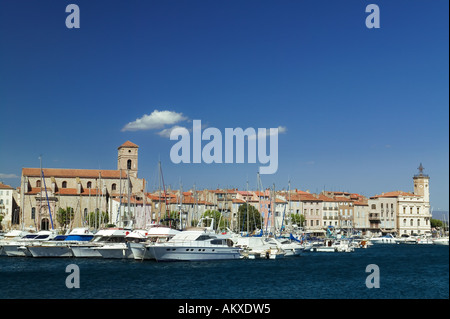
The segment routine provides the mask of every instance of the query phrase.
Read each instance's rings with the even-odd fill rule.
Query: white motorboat
[[[200,219],[198,226],[180,232],[173,236],[169,241],[148,246],[150,253],[154,256],[157,261],[195,261],[218,260],[240,259],[240,248],[233,246],[233,242],[229,235],[216,234],[214,231],[214,219],[209,217]],[[210,225],[206,227],[202,226],[204,222],[208,223],[208,220]]]
[[[449,237],[447,236],[448,237],[443,237],[437,238],[433,240],[433,244],[438,245],[444,245],[448,246],[449,244]]]
[[[265,239],[266,242],[275,244],[279,250],[285,251],[284,252],[284,256],[288,257],[289,256],[297,256],[301,254],[303,250],[303,246],[302,246],[298,243],[285,238],[276,238],[270,237]]]
[[[33,257],[73,257],[72,247],[86,242],[91,240],[95,235],[87,229],[89,228],[79,227],[81,228],[75,228],[67,235],[57,236],[52,240],[46,242],[33,244],[27,246],[28,249]]]
[[[177,234],[167,242],[149,246],[150,253],[154,255],[157,261],[196,261],[215,260],[240,259],[240,248],[233,246],[233,243],[228,235],[217,234],[203,230],[195,230],[186,230]]]
[[[156,259],[149,247],[154,245],[166,242],[181,231],[174,229],[169,227],[161,225],[155,225],[148,229],[143,238],[137,238],[131,242],[129,244],[132,251],[134,259],[139,260],[145,260]]]
[[[311,251],[318,252],[353,252],[354,248],[349,240],[341,239],[338,240],[334,239],[328,239],[324,241],[323,245],[319,246],[314,246],[311,250]]]
[[[287,256],[286,252],[281,248],[283,245],[281,242],[271,237],[255,236],[241,237],[243,236],[237,236],[232,238],[235,247],[241,248],[241,257],[247,259],[277,259]],[[287,255],[292,255],[294,252],[291,250]],[[289,249],[292,249],[290,246]],[[285,246],[287,247],[287,243]]]
[[[396,238],[396,243],[399,244],[417,244],[417,237],[415,236],[410,235],[406,234],[402,234],[401,236]]]
[[[71,248],[74,257],[85,258],[89,258],[94,257],[101,258],[102,256],[97,249],[108,243],[120,243],[125,242],[125,236],[129,234],[131,230],[127,230],[120,228],[109,228],[107,229],[102,229],[95,233],[94,238],[90,241],[84,244],[73,245]]]
[[[26,235],[31,234],[27,231],[15,230],[11,230],[3,235],[3,237],[0,241],[0,256],[5,255],[7,254],[5,252],[4,254],[3,245],[4,245],[13,241],[16,241],[22,238]]]
[[[4,252],[7,256],[20,257],[28,256],[32,256],[30,252],[26,246],[31,245],[43,242],[54,239],[57,235],[57,232],[54,230],[44,230],[33,234],[29,234],[19,239],[10,242],[3,245]]]
[[[100,254],[103,258],[112,259],[134,258],[133,252],[131,248],[131,243],[136,244],[142,242],[146,240],[147,231],[144,229],[138,229],[130,232],[125,236],[125,240],[122,242],[110,242],[112,243],[107,242],[100,247],[95,248]]]
[[[390,234],[388,234],[384,236],[374,237],[370,238],[369,241],[373,244],[395,244],[397,243],[397,239],[393,236]]]

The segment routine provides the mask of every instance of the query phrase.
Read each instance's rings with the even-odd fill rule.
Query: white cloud
[[[264,138],[264,133],[258,131],[260,130],[256,129],[254,130],[258,132],[256,135],[251,135],[247,138],[250,140],[256,139],[259,138]],[[277,127],[278,131],[278,135],[286,133],[287,129],[285,126],[279,126]],[[270,128],[269,127],[266,131],[265,135],[267,136],[271,136],[275,135],[275,132],[270,130]]]
[[[181,126],[176,125],[170,128],[163,129],[162,131],[155,133],[162,137],[169,138],[170,138],[170,133],[171,135],[172,130],[179,128],[186,129],[189,133],[193,129],[187,129],[186,128]]]
[[[18,178],[20,177],[14,174],[6,174],[0,173],[0,178],[8,179],[9,178]]]
[[[149,115],[146,114],[132,122],[130,122],[123,127],[121,131],[132,131],[143,130],[160,129],[167,125],[172,125],[177,123],[189,119],[181,113],[176,113],[178,112],[164,110],[164,111],[155,110]]]

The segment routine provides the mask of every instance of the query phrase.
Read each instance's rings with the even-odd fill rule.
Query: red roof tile
[[[119,149],[123,147],[134,148],[139,148],[139,146],[129,141],[127,141],[120,146],[117,148]]]
[[[87,169],[71,169],[49,168],[44,168],[44,177],[64,177],[73,178],[77,177],[84,178],[102,178],[106,179],[110,178],[119,179],[120,177],[127,178],[126,171],[122,170],[122,177],[119,170],[109,170]],[[40,168],[22,168],[22,176],[39,177],[41,174]]]

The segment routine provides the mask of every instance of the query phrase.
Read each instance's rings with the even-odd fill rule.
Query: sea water
[[[375,245],[348,253],[305,252],[300,256],[273,260],[244,260],[187,262],[166,262],[85,258],[60,258],[0,257],[0,299],[193,299],[405,299],[449,299],[449,246],[421,245],[397,245]],[[66,279],[73,274],[66,272],[66,266],[75,264],[79,270],[79,288],[67,288]],[[367,288],[366,279],[373,274],[366,272],[367,265],[376,265],[379,271],[378,276],[379,288]]]

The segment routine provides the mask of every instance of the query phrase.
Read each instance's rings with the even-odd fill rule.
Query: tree
[[[432,228],[441,227],[443,226],[443,222],[442,221],[438,219],[433,219],[433,217],[430,221],[430,222]]]
[[[262,220],[260,212],[252,205],[251,205],[244,204],[239,207],[238,211],[238,215],[239,231],[247,231],[247,230],[251,233],[257,229],[261,229],[262,227]],[[248,213],[247,210],[247,206],[248,208]],[[248,221],[248,226],[247,224]]]
[[[291,214],[291,220],[292,224],[295,224],[299,226],[300,227],[302,227],[304,224],[305,219],[304,215],[300,214]]]
[[[225,221],[222,215],[219,211],[213,210],[206,210],[202,215],[202,217],[210,217],[214,219],[214,225],[215,229],[225,229],[226,225]]]
[[[56,215],[56,219],[57,221],[65,231],[66,227],[67,228],[73,220],[74,218],[74,209],[71,207],[66,207],[65,209],[60,207],[57,212]]]
[[[90,212],[87,220],[90,227],[99,228],[103,225],[108,224],[109,220],[109,217],[107,213],[103,211],[100,213],[98,209],[94,212]]]

